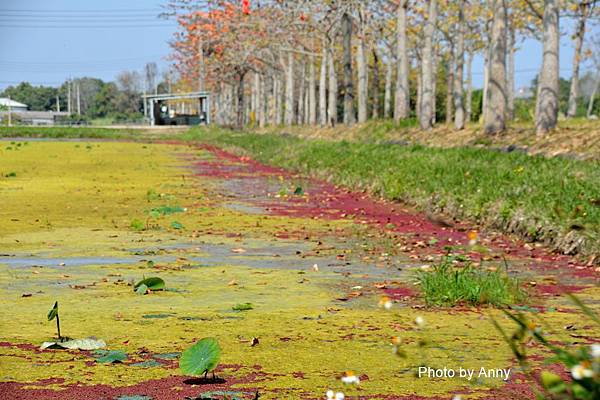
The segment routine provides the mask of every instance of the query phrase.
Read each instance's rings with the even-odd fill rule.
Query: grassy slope
[[[559,121],[559,129],[544,137],[536,136],[534,128],[531,123],[523,123],[513,122],[505,134],[492,137],[485,135],[478,124],[471,124],[460,132],[441,124],[430,131],[422,131],[417,126],[416,121],[411,120],[403,121],[399,125],[390,120],[372,120],[364,124],[358,124],[352,127],[338,126],[334,128],[294,127],[289,128],[273,127],[263,129],[258,133],[278,133],[284,131],[303,138],[334,140],[343,140],[376,143],[396,142],[427,145],[433,147],[460,147],[465,146],[493,148],[504,148],[511,145],[521,150],[525,150],[532,154],[543,154],[551,156],[564,155],[579,158],[600,160],[600,121],[592,121],[580,119]]]
[[[595,161],[581,161],[564,158],[548,158],[523,154],[518,152],[508,153],[472,147],[434,148],[417,145],[398,145],[302,139],[288,135],[237,133],[226,131],[193,129],[183,137],[189,140],[201,140],[232,149],[240,149],[260,161],[327,179],[337,184],[368,190],[373,194],[414,204],[424,210],[467,219],[533,240],[543,241],[567,253],[597,254],[600,239],[600,165]]]

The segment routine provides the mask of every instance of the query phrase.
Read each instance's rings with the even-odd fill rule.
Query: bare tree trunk
[[[469,49],[467,59],[467,87],[466,110],[466,114],[465,118],[466,122],[471,122],[472,118],[472,96],[473,92],[472,79],[472,70],[473,52]]]
[[[310,95],[309,91],[310,91],[309,83],[305,80],[304,101],[304,111],[303,122],[306,126],[310,124]]]
[[[268,87],[267,91],[268,95],[268,119],[267,124],[272,125],[276,125],[276,95],[275,78],[273,72],[268,80]]]
[[[432,78],[432,112],[433,110],[432,119],[432,126],[437,123],[437,97],[438,71],[438,67],[440,55],[439,53],[435,51],[435,45],[434,50],[432,61],[432,69],[433,73]],[[434,44],[435,42],[435,36],[434,38]]]
[[[337,106],[338,94],[338,82],[336,73],[335,69],[335,65],[334,48],[332,43],[329,50],[329,55],[328,59],[329,65],[329,83],[328,106],[328,121],[330,126],[335,126],[338,120]]]
[[[423,103],[423,84],[422,69],[418,69],[417,74],[417,88],[416,109],[416,117],[420,122]]]
[[[276,125],[283,125],[283,96],[284,98],[283,89],[283,80],[279,77],[277,77],[275,83],[275,93],[276,111],[275,113]]]
[[[536,131],[538,135],[544,135],[556,127],[558,116],[559,99],[558,101],[559,81],[559,0],[545,0],[545,5],[543,21],[544,30],[543,51],[543,57],[541,71],[539,75],[538,90],[536,106]]]
[[[305,78],[306,70],[304,62],[301,62],[300,67],[300,76],[298,88],[298,102],[296,119],[298,126],[303,124],[304,113],[305,109],[304,110],[305,91],[304,93],[305,87]]]
[[[323,40],[322,58],[321,65],[320,73],[319,90],[319,112],[320,124],[323,128],[323,126],[327,125],[327,87],[326,89],[327,81],[328,57],[327,43]]]
[[[594,104],[595,97],[600,85],[600,75],[598,75],[595,80],[595,83],[594,88],[590,96],[587,112],[587,117],[589,120],[592,116],[592,115]]]
[[[508,72],[506,84],[507,98],[507,117],[509,120],[513,120],[515,115],[515,105],[514,107],[515,99],[515,41],[515,28],[512,21],[508,30],[508,47],[507,51],[508,67]]]
[[[492,38],[492,26],[493,20],[489,20],[486,25],[486,29],[487,37],[489,44],[486,49],[484,59],[484,82],[482,102],[482,110],[481,117],[483,120],[485,114],[484,110],[487,110],[488,93],[490,77],[491,60],[492,44],[491,46]],[[494,4],[491,5],[494,6]]]
[[[344,77],[344,111],[343,116],[344,124],[349,125],[353,125],[356,121],[354,106],[354,88],[353,79],[352,56],[352,22],[351,17],[346,11],[342,17],[342,21],[343,55]]]
[[[203,92],[205,89],[206,72],[205,71],[205,63],[203,47],[203,41],[201,36],[199,34],[198,39],[198,60],[199,58],[198,67],[198,88],[199,92]]]
[[[288,53],[288,58],[286,68],[286,75],[285,98],[285,124],[289,126],[293,125],[294,121],[294,55],[290,50]]]
[[[392,56],[391,54],[387,57],[386,66],[385,83],[384,106],[384,113],[383,118],[386,119],[391,116],[391,103],[392,89],[393,67]]]
[[[367,65],[365,51],[365,45],[362,31],[357,36],[357,59],[358,81],[358,123],[366,123],[368,116],[368,110],[367,106],[368,100],[368,80]]]
[[[373,58],[373,71],[372,94],[372,119],[379,119],[379,106],[380,84],[379,59],[376,48],[374,46],[372,50]]]
[[[575,50],[572,63],[573,67],[573,73],[571,81],[568,105],[567,117],[572,118],[576,116],[577,110],[577,102],[579,87],[579,75],[580,63],[582,56],[582,51],[586,27],[586,23],[589,5],[586,1],[579,4],[579,11],[580,13],[575,34]]]
[[[245,71],[241,72],[238,72],[238,77],[237,100],[237,122],[236,124],[238,129],[243,129],[245,118],[245,105],[246,107],[244,93],[245,92],[244,87],[244,80],[246,73]]]
[[[317,122],[317,111],[316,88],[316,80],[315,61],[315,57],[311,53],[309,60],[310,64],[309,69],[309,86],[308,107],[309,111],[308,123],[314,126]]]
[[[454,69],[454,45],[451,45],[447,63],[447,71],[446,76],[447,80],[446,85],[446,109],[445,122],[448,126],[452,122],[453,118],[453,98],[454,78],[455,80],[454,74],[455,70]]]
[[[465,123],[465,115],[463,98],[464,94],[463,84],[464,78],[463,74],[464,66],[464,43],[465,29],[464,12],[463,8],[465,3],[464,0],[459,3],[457,31],[457,41],[455,61],[456,67],[454,82],[453,92],[455,113],[454,118],[455,129],[460,130],[464,129]]]
[[[251,118],[251,123],[253,127],[256,125],[260,117],[261,98],[261,93],[260,89],[261,81],[259,73],[254,72],[254,80],[252,90],[252,98],[251,105],[252,103]]]
[[[408,0],[400,0],[397,12],[397,30],[396,34],[397,46],[397,71],[396,92],[394,114],[395,121],[398,122],[402,119],[408,118],[410,111],[409,75],[409,60],[407,46],[407,16]]]
[[[507,101],[505,89],[506,87],[506,5],[504,0],[494,0],[493,7],[493,18],[491,47],[489,65],[490,63],[490,70],[488,80],[488,86],[486,106],[484,110],[484,131],[488,134],[497,134],[503,132],[506,127],[506,109]]]
[[[260,101],[259,112],[259,125],[262,129],[267,125],[268,105],[268,91],[267,82],[268,80],[266,75],[260,75],[260,84],[259,88],[260,94],[259,103]]]
[[[435,93],[433,79],[434,79],[433,60],[433,39],[437,17],[437,0],[429,0],[429,7],[428,16],[424,30],[424,42],[422,61],[422,104],[420,112],[420,125],[421,129],[428,130],[432,128],[435,115],[434,102]]]

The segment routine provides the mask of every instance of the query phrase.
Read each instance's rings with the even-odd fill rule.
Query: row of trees
[[[9,97],[14,100],[28,105],[30,110],[43,111],[67,111],[76,120],[107,118],[117,121],[140,121],[143,117],[143,106],[142,95],[150,93],[165,93],[171,90],[171,77],[169,73],[165,73],[160,81],[157,65],[153,63],[147,63],[142,73],[135,71],[124,71],[117,75],[115,82],[105,82],[99,78],[86,77],[71,79],[66,81],[58,87],[42,86],[34,86],[27,82],[23,82],[15,86],[9,86],[0,93],[0,97]]]
[[[263,0],[259,2],[211,0],[168,0],[165,15],[177,18],[181,28],[172,41],[176,67],[190,88],[213,90],[217,123],[241,126],[249,122],[264,126],[270,124],[299,124],[326,125],[362,123],[371,118],[417,119],[421,128],[430,130],[440,116],[460,130],[476,114],[473,103],[472,62],[476,54],[485,58],[485,74],[482,103],[483,125],[486,132],[493,134],[501,133],[515,114],[515,54],[520,42],[526,38],[536,38],[544,44],[536,89],[535,120],[538,134],[545,134],[556,126],[559,110],[559,69],[560,19],[574,20],[572,39],[575,53],[566,114],[571,118],[578,112],[580,65],[586,56],[585,35],[591,21],[598,16],[597,0],[591,0]]]

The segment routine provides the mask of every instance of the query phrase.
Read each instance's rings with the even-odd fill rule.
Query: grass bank
[[[481,148],[466,147],[440,148],[411,144],[370,143],[304,139],[291,135],[259,134],[195,128],[180,137],[187,140],[197,140],[210,143],[250,155],[259,161],[326,179],[337,184],[365,190],[388,199],[406,202],[433,213],[440,213],[518,235],[531,241],[544,242],[564,253],[590,256],[600,254],[600,163],[559,157],[549,158],[516,152],[509,153]]]
[[[307,139],[322,139],[334,141],[346,140],[351,142],[419,144],[431,147],[476,147],[505,149],[549,156],[563,156],[568,158],[600,160],[600,122],[594,120],[574,119],[559,121],[559,127],[549,135],[542,137],[537,136],[532,122],[511,122],[503,134],[492,137],[484,133],[481,124],[469,123],[464,130],[459,131],[440,123],[432,130],[424,131],[419,128],[416,120],[410,119],[396,123],[392,120],[374,120],[348,127],[340,125],[333,127],[294,126],[290,127],[269,127],[257,130],[258,133],[279,133],[284,132]]]
[[[81,126],[65,127],[58,127],[18,126],[10,127],[2,126],[0,129],[0,137],[9,138],[25,137],[38,138],[124,138],[132,136],[140,130],[130,129],[119,129]]]

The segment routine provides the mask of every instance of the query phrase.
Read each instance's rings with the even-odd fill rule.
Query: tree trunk
[[[357,38],[357,54],[358,86],[358,123],[366,123],[368,116],[368,110],[367,106],[368,102],[368,81],[367,64],[365,52],[365,44],[362,29]]]
[[[467,59],[467,84],[466,82],[467,88],[466,109],[466,113],[465,118],[466,122],[471,122],[472,118],[472,95],[473,91],[472,80],[472,70],[473,52],[469,49]]]
[[[536,130],[537,134],[542,136],[546,134],[556,127],[558,116],[559,98],[558,100],[559,83],[559,0],[545,0],[545,6],[543,20],[544,31],[543,40],[543,57],[541,70],[539,77],[536,107]]]
[[[379,59],[376,48],[374,46],[372,50],[373,58],[373,67],[372,98],[372,119],[379,119],[379,106],[380,84]]]
[[[300,77],[298,87],[298,98],[297,111],[296,120],[298,125],[302,125],[305,111],[304,106],[305,94],[304,89],[305,91],[305,79],[306,69],[303,61],[300,65]]]
[[[205,89],[206,72],[205,66],[205,62],[203,48],[203,41],[201,36],[199,34],[198,39],[198,61],[199,59],[198,66],[198,90],[202,93]]]
[[[509,120],[513,120],[515,116],[515,105],[514,107],[515,99],[515,29],[513,22],[508,30],[508,51],[507,55],[508,61],[508,72],[506,84],[507,96],[507,116]]]
[[[595,83],[594,88],[590,96],[587,112],[587,117],[589,120],[592,116],[592,115],[594,104],[595,97],[600,85],[600,75],[598,75],[595,80]]]
[[[486,26],[487,37],[489,44],[486,49],[484,59],[484,82],[482,102],[482,112],[480,118],[484,119],[484,111],[487,108],[488,92],[490,77],[491,57],[492,45],[491,47],[492,37],[492,26],[493,20],[489,20]]]
[[[465,30],[464,11],[463,9],[465,2],[461,1],[459,4],[457,31],[457,41],[455,61],[456,67],[454,82],[453,92],[455,113],[454,120],[455,129],[460,130],[464,129],[465,123],[465,115],[463,98],[464,94],[463,84],[464,78],[463,74],[464,66],[464,40]]]
[[[337,106],[338,94],[338,82],[335,67],[335,63],[334,50],[333,43],[331,43],[329,50],[329,55],[328,59],[329,67],[329,83],[328,106],[328,121],[330,126],[335,126],[338,120]]]
[[[493,5],[493,13],[492,36],[490,52],[488,84],[486,106],[484,112],[484,131],[488,134],[497,134],[503,132],[506,127],[506,110],[507,100],[505,91],[506,85],[506,7],[505,0],[494,0]]]
[[[437,0],[429,0],[429,7],[428,16],[424,30],[424,42],[422,61],[422,89],[420,117],[420,125],[421,129],[428,130],[432,128],[435,113],[434,104],[434,96],[435,98],[433,79],[434,75],[433,66],[433,39],[437,15]]]
[[[268,124],[273,125],[277,125],[276,116],[276,81],[274,76],[275,72],[274,71],[268,82],[269,85],[268,90]]]
[[[267,125],[268,105],[268,89],[267,82],[268,80],[266,75],[261,75],[260,80],[261,83],[259,88],[260,92],[260,96],[259,119],[259,125],[262,129]]]
[[[345,125],[353,125],[356,121],[354,106],[354,90],[353,79],[352,56],[352,22],[351,17],[346,11],[342,17],[342,29],[343,47],[344,93],[344,107],[343,120]]]
[[[308,81],[305,81],[304,100],[304,111],[303,122],[306,126],[310,124],[310,89]]]
[[[290,50],[288,53],[288,58],[286,68],[286,75],[285,98],[285,124],[289,126],[293,125],[294,121],[294,55]]]
[[[394,114],[395,121],[398,122],[402,119],[408,118],[410,111],[409,75],[409,59],[407,47],[407,16],[408,0],[400,0],[397,12],[397,30],[396,34],[397,46],[397,71],[396,92]]]
[[[391,102],[392,90],[393,66],[391,53],[387,58],[386,65],[385,85],[384,104],[384,113],[383,118],[385,119],[390,118],[391,114]]]
[[[454,63],[455,54],[454,56],[454,47],[455,46],[451,45],[447,63],[447,71],[446,76],[447,80],[446,85],[446,109],[445,122],[448,126],[452,122],[453,118],[453,98],[454,78],[455,80],[454,74],[455,70]]]
[[[580,63],[582,56],[582,51],[585,33],[588,10],[589,5],[586,1],[579,4],[579,12],[581,13],[579,17],[575,34],[575,51],[573,57],[573,73],[571,81],[568,105],[567,117],[572,118],[576,116],[577,110],[577,102],[579,87],[579,75]]]
[[[245,102],[244,91],[245,93],[244,86],[244,80],[246,73],[245,71],[241,72],[238,72],[238,77],[237,100],[237,119],[236,124],[238,129],[243,129],[245,118]]]
[[[416,116],[419,121],[420,121],[422,108],[423,89],[422,70],[418,69],[420,70],[417,73],[417,87],[416,108]]]
[[[252,111],[253,115],[251,117],[251,124],[255,127],[260,118],[260,110],[262,105],[261,98],[261,92],[260,88],[261,84],[261,78],[258,73],[254,73],[254,82],[252,90]]]
[[[328,58],[328,54],[327,45],[324,39],[322,46],[323,46],[322,53],[322,57],[320,73],[319,90],[319,112],[320,124],[322,127],[327,125],[327,87],[326,89],[327,81]]]
[[[316,125],[317,120],[317,116],[316,85],[315,56],[311,54],[309,60],[310,64],[309,69],[309,84],[308,109],[309,107],[308,116],[308,123],[313,126]]]
[[[436,52],[434,46],[434,51],[432,61],[432,69],[433,73],[432,78],[432,126],[437,123],[437,90],[438,78],[437,80],[438,74],[438,65],[440,56],[438,52]]]
[[[276,125],[282,125],[283,123],[283,80],[279,77],[277,77],[275,83],[275,120]]]

